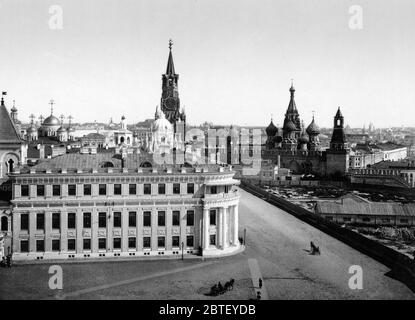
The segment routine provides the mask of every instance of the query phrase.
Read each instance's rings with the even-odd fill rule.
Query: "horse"
[[[229,282],[229,290],[233,290],[235,280],[232,278]]]

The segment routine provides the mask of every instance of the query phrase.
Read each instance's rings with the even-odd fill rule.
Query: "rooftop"
[[[410,168],[414,168],[415,166],[415,160],[402,160],[400,161],[385,161],[379,162],[375,164],[371,165],[370,169],[397,169],[402,168],[400,169]]]
[[[392,202],[372,202],[354,195],[349,194],[334,201],[318,201],[316,205],[316,212],[319,214],[339,214],[362,215],[378,215],[382,216],[386,215],[397,216],[415,216],[415,203],[407,203],[407,204]]]
[[[73,153],[65,154],[49,159],[43,159],[33,166],[22,166],[14,171],[16,174],[45,173],[78,173],[136,173],[140,172],[153,173],[157,172],[172,173],[225,172],[232,173],[232,167],[227,165],[210,164],[206,165],[188,165],[184,166],[176,165],[162,165],[154,164],[150,155],[132,154],[128,154],[123,165],[123,162],[120,154],[111,153],[86,154]]]

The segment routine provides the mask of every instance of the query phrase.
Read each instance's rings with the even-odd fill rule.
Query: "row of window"
[[[68,184],[68,196],[77,196],[77,184]],[[52,185],[52,196],[61,196],[62,190],[62,185]],[[29,197],[29,185],[24,184],[20,186],[21,190],[21,197]],[[83,195],[92,195],[92,184],[83,184]],[[98,195],[107,195],[107,184],[98,184]],[[36,196],[45,196],[45,185],[36,185]],[[114,195],[122,195],[122,184],[113,184]],[[152,191],[151,184],[143,184],[143,195],[151,195]],[[137,184],[129,184],[129,188],[128,195],[137,195]],[[181,194],[181,183],[173,183],[173,194]],[[166,194],[166,184],[160,183],[158,186],[158,194]],[[187,183],[187,194],[194,194],[194,183]]]
[[[61,251],[61,239],[52,239],[51,242],[52,251]],[[29,252],[29,240],[20,240],[20,252],[26,253]],[[166,237],[160,235],[157,239],[157,245],[158,249],[166,249]],[[36,252],[45,252],[45,239],[40,240],[36,240]],[[137,237],[128,237],[128,249],[137,249]],[[98,238],[98,250],[107,250],[107,238]],[[76,251],[76,239],[67,239],[67,251]],[[82,241],[83,246],[81,250],[87,251],[91,251],[91,239],[87,238]],[[181,247],[180,240],[180,236],[172,236],[172,247],[177,248]],[[143,249],[151,249],[151,237],[143,237]],[[186,238],[186,246],[192,248],[194,247],[194,236],[189,234]],[[113,238],[113,249],[117,250],[121,250],[121,238]],[[211,235],[211,244],[215,246],[216,239],[216,235]]]
[[[98,212],[98,228],[107,228],[107,221],[110,217],[107,212]],[[36,213],[36,230],[45,230],[45,213]],[[29,213],[24,213],[20,215],[20,230],[29,230]],[[76,229],[76,213],[67,213],[67,229]],[[52,229],[61,229],[61,213],[52,213]],[[121,212],[113,212],[113,228],[122,228],[122,216]],[[166,226],[166,211],[157,211],[157,225],[161,227]],[[137,227],[137,213],[133,211],[128,213],[128,227]],[[92,220],[90,212],[83,212],[83,228],[91,228]],[[151,211],[143,211],[143,227],[151,227]],[[189,209],[186,213],[186,226],[194,226],[194,211]],[[172,213],[172,226],[180,226],[180,211],[174,210]],[[216,210],[210,210],[210,225],[216,225]]]

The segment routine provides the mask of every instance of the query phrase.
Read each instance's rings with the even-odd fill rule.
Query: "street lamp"
[[[181,242],[182,256],[182,261],[184,258],[184,242]]]

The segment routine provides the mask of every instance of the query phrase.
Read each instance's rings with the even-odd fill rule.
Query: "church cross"
[[[51,116],[53,113],[53,106],[55,103],[53,99],[51,99],[49,103],[51,106]]]

